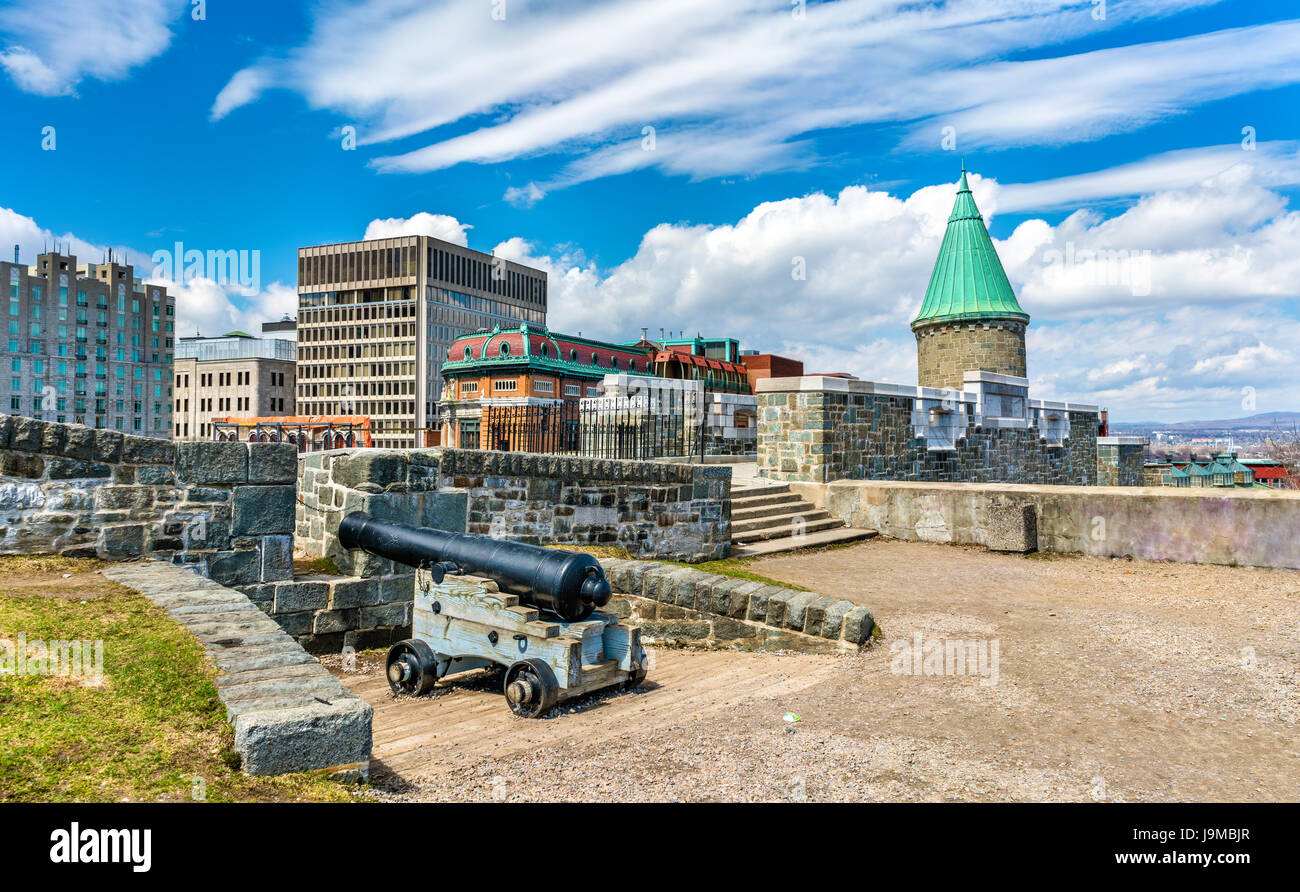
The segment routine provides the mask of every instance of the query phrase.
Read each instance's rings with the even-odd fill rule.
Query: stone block
[[[246,586],[258,584],[260,580],[261,568],[261,554],[257,548],[237,551],[226,551],[214,553],[208,562],[209,576],[212,580],[226,586]]]
[[[176,444],[178,479],[183,482],[205,484],[234,484],[246,482],[248,473],[248,453],[247,444],[236,442],[223,442],[201,441]]]
[[[94,459],[94,451],[95,429],[80,425],[69,425],[66,429],[66,439],[64,445],[63,455],[69,458],[87,461]]]
[[[292,443],[249,443],[248,447],[248,482],[256,484],[297,484],[298,456],[296,447]]]
[[[99,535],[98,550],[101,556],[107,559],[117,559],[138,557],[143,554],[145,537],[145,524],[124,524],[104,528]]]
[[[842,637],[844,641],[857,645],[869,642],[876,622],[866,607],[858,606],[847,612],[844,618]]]
[[[43,422],[41,430],[41,439],[39,451],[49,455],[63,455],[65,450],[68,425],[54,422]]]
[[[854,609],[856,605],[846,600],[836,600],[830,605],[826,607],[822,619],[821,628],[818,633],[821,637],[833,640],[839,639],[843,636],[844,620],[848,613]]]
[[[48,475],[50,480],[61,479],[85,479],[100,478],[105,479],[111,477],[112,469],[108,465],[78,460],[62,458],[49,459],[48,466]]]
[[[261,578],[263,582],[274,582],[293,579],[293,559],[294,539],[292,535],[270,535],[262,538],[261,547]]]
[[[10,439],[14,417],[6,414],[0,414],[0,450],[10,449]]]
[[[241,714],[235,720],[235,749],[241,755],[243,771],[253,775],[270,775],[316,769],[357,768],[366,771],[371,753],[373,708],[364,701],[353,696],[326,704],[318,702],[290,708],[265,710]]]
[[[352,489],[358,489],[367,483],[381,489],[392,484],[407,481],[407,458],[402,452],[364,450],[353,454],[336,456],[332,467],[332,479],[334,483]]]
[[[837,602],[834,598],[819,596],[810,601],[804,609],[804,620],[802,630],[807,634],[824,637],[822,629],[827,609]]]
[[[748,584],[746,580],[734,578],[724,577],[721,582],[714,583],[711,587],[711,605],[708,609],[713,613],[723,616],[731,615],[733,609],[738,603],[743,607],[747,601],[747,596],[743,594],[735,594],[736,589]]]
[[[233,536],[250,535],[292,534],[296,503],[296,487],[289,485],[248,485],[235,487],[233,494],[233,510],[231,532]]]
[[[0,455],[0,475],[33,480],[43,478],[45,471],[45,459],[35,454],[12,452],[6,452]]]
[[[381,601],[381,579],[371,579],[355,578],[338,580],[332,583],[328,607],[334,609],[358,608],[378,605]]]
[[[754,626],[738,620],[724,617],[720,617],[713,620],[713,637],[718,640],[746,639],[756,637],[757,632]]]
[[[785,612],[783,623],[786,628],[796,631],[804,631],[806,608],[822,596],[809,592],[798,592],[785,600]],[[769,620],[769,624],[776,625]]]
[[[985,512],[985,544],[990,550],[1006,552],[1026,553],[1037,550],[1037,518],[1035,505],[1022,506],[989,506]]]
[[[327,609],[329,603],[330,587],[329,582],[323,579],[295,579],[275,584],[274,613],[281,614]]]
[[[125,437],[123,433],[117,431],[100,429],[95,431],[92,458],[96,461],[104,463],[116,463],[121,461],[122,450]]]
[[[313,624],[313,633],[318,635],[349,631],[358,628],[358,611],[354,609],[344,610],[322,610],[316,613]]]
[[[394,603],[360,608],[359,628],[395,627],[410,624],[410,602]]]
[[[176,460],[176,448],[170,440],[166,439],[126,435],[122,444],[121,462],[135,464],[173,464]],[[242,448],[242,444],[220,444],[203,442],[194,444],[199,446],[238,445]]]
[[[41,451],[45,422],[26,416],[12,416],[12,421],[9,448],[16,451],[35,453]]]
[[[175,476],[171,467],[166,465],[147,465],[134,468],[137,483],[141,485],[170,485],[175,482]]]
[[[711,633],[711,627],[709,622],[692,620],[679,620],[659,621],[642,622],[641,627],[643,638],[650,637],[659,640],[688,639],[694,640],[707,639]]]
[[[380,596],[381,602],[386,604],[412,601],[414,597],[415,575],[407,572],[401,572],[384,577],[380,580]],[[405,571],[406,567],[400,568]]]

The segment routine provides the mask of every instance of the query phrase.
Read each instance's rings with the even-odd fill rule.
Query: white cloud
[[[1215,0],[1129,0],[1099,23],[1079,0],[989,0],[919,4],[905,0],[848,0],[809,4],[800,19],[786,0],[573,0],[511,0],[505,22],[468,3],[350,0],[325,6],[304,46],[236,74],[213,107],[214,118],[227,114],[270,84],[296,90],[315,108],[332,110],[360,123],[360,143],[376,145],[426,134],[417,147],[372,161],[380,171],[419,172],[547,155],[560,157],[560,168],[542,180],[507,189],[506,200],[525,207],[555,189],[644,167],[701,177],[801,168],[817,159],[808,133],[858,124],[881,123],[907,127],[907,147],[938,147],[943,126],[955,127],[958,147],[1056,145],[1143,127],[1204,102],[1300,81],[1300,22],[1282,22],[1125,46],[1124,27],[1219,2]],[[1112,45],[1102,49],[1052,56],[1051,49],[1099,35]],[[657,128],[652,148],[644,142],[645,127]],[[428,46],[440,47],[436,65],[428,64]]]
[[[236,72],[217,95],[210,113],[210,119],[215,121],[225,116],[230,111],[254,101],[272,82],[267,70],[251,67]]]
[[[177,337],[197,335],[214,336],[233,331],[241,331],[260,337],[262,322],[280,320],[285,313],[296,317],[298,304],[296,287],[275,282],[259,292],[248,294],[236,294],[237,289],[206,278],[196,278],[179,285],[169,280],[159,280],[168,286],[168,293],[176,296],[177,315],[176,330]]]
[[[460,222],[451,216],[419,212],[408,218],[386,218],[373,220],[368,224],[363,237],[364,240],[387,238],[409,235],[422,235],[431,236],[463,246],[468,244],[467,232],[472,226]]]
[[[262,322],[279,320],[285,313],[297,315],[297,287],[274,282],[259,290],[243,287],[233,282],[219,283],[210,278],[198,277],[179,284],[170,277],[154,277],[155,265],[150,254],[130,247],[123,248],[95,244],[70,233],[59,235],[39,225],[34,219],[0,206],[0,245],[5,245],[4,258],[10,259],[10,246],[18,245],[20,260],[27,265],[34,265],[37,254],[57,248],[63,253],[75,256],[78,264],[102,262],[112,247],[115,261],[134,266],[136,276],[146,281],[166,285],[169,293],[177,296],[176,336],[223,334],[232,330],[240,330],[260,336]]]
[[[0,51],[0,64],[19,88],[27,92],[49,96],[73,93],[79,80],[90,77],[105,81],[122,78],[133,68],[165,52],[172,37],[169,26],[189,4],[183,0],[13,0],[0,9],[0,34],[5,48]]]
[[[1300,349],[1300,214],[1287,210],[1281,196],[1256,182],[1256,168],[1239,164],[1187,187],[1156,192],[1112,217],[1080,211],[1053,227],[1039,218],[1025,221],[996,246],[1026,311],[1030,313],[1029,370],[1036,395],[1108,405],[1116,419],[1236,416],[1242,387],[1254,387],[1261,410],[1298,409],[1291,383]],[[744,346],[801,358],[809,371],[853,373],[868,379],[909,383],[916,381],[915,343],[908,326],[924,293],[954,196],[954,185],[943,183],[900,197],[859,186],[763,204],[732,225],[662,224],[646,233],[633,257],[607,270],[575,252],[547,251],[516,237],[496,246],[495,253],[545,269],[550,277],[550,326],[610,339],[633,337],[644,327],[740,337]],[[987,220],[1001,207],[1004,187],[972,173],[971,186]],[[807,280],[793,278],[797,258],[804,258]],[[1134,257],[1127,281],[1119,249]],[[1059,264],[1047,262],[1051,250],[1062,252]],[[1108,171],[1097,171],[1097,182],[1114,179]]]

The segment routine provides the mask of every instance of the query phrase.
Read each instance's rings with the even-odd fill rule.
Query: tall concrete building
[[[173,437],[182,440],[204,440],[213,438],[212,419],[233,416],[282,416],[295,414],[296,347],[294,341],[286,338],[256,338],[242,332],[231,332],[221,337],[192,337],[180,339],[177,346],[174,371],[175,395],[173,419]]]
[[[917,339],[919,383],[927,387],[963,389],[964,372],[977,371],[1024,378],[1026,374],[1025,335],[1030,316],[1021,309],[976,205],[963,168],[956,199],[921,308],[911,327]]]
[[[428,236],[402,237],[300,248],[298,259],[298,410],[300,414],[369,416],[375,446],[406,448],[426,445],[438,429],[437,404],[442,390],[441,367],[451,343],[462,332],[530,324],[545,325],[548,283],[544,272]]]
[[[54,252],[39,253],[35,267],[21,265],[16,245],[13,262],[0,262],[0,280],[8,285],[7,412],[59,422],[77,423],[139,435],[166,438],[171,434],[172,370],[175,317],[174,299],[163,285],[147,285],[135,276],[133,266],[114,262],[78,264],[76,256]]]

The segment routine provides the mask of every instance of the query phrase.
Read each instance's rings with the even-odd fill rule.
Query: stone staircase
[[[860,540],[876,536],[876,531],[846,527],[844,522],[815,507],[790,490],[789,485],[773,483],[737,486],[731,490],[732,505],[731,518],[732,545],[729,554],[734,557],[762,555],[808,547]]]

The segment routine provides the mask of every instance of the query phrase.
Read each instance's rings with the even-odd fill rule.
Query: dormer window
[[[540,348],[540,353],[542,357],[549,357],[549,345],[543,341]]]
[[[467,361],[471,359],[471,347],[467,345],[464,349],[464,360]]]
[[[591,363],[594,367],[599,365],[599,357],[597,353],[593,352],[591,355]]]
[[[500,345],[499,351],[500,357],[508,357],[510,354],[510,347],[508,343],[503,341]]]

